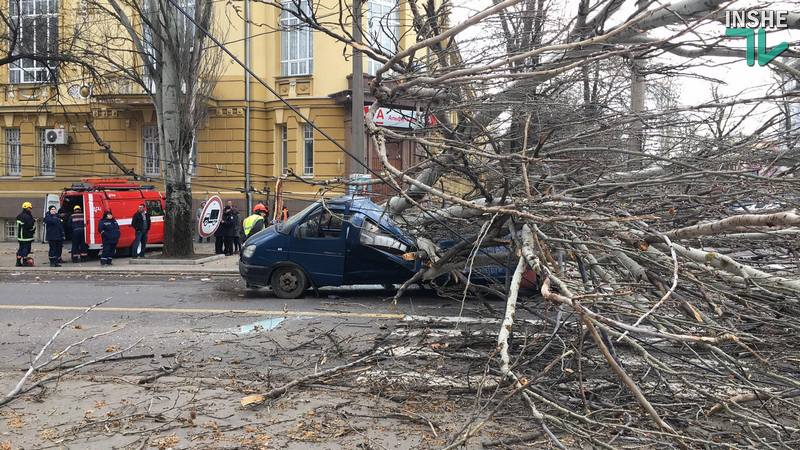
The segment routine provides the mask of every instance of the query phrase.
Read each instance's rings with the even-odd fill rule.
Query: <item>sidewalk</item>
[[[48,255],[48,244],[33,242],[33,256],[35,260],[36,267],[15,267],[16,260],[15,256],[18,246],[16,242],[0,242],[0,273],[54,273],[95,272],[129,274],[179,274],[238,275],[238,255],[231,256],[200,264],[187,265],[165,264],[130,264],[130,257],[115,258],[112,266],[100,266],[99,259],[95,258],[83,263],[70,263],[69,242],[62,253],[63,265],[58,268],[49,267]],[[203,254],[212,255],[214,251],[214,243],[200,243],[194,242],[195,254]],[[160,255],[160,249],[150,249],[148,255]]]

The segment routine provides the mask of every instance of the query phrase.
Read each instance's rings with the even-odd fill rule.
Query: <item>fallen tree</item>
[[[531,435],[557,447],[577,446],[712,447],[797,447],[798,331],[800,287],[800,243],[797,239],[800,156],[798,118],[775,106],[797,98],[789,86],[798,80],[794,51],[769,65],[778,74],[775,88],[758,95],[724,94],[713,84],[710,99],[680,105],[676,82],[692,68],[707,64],[741,64],[742,51],[732,45],[716,23],[730,5],[721,1],[684,0],[668,5],[607,0],[556,3],[506,0],[451,25],[445,20],[453,5],[412,7],[417,42],[390,55],[375,46],[366,54],[383,64],[369,86],[374,100],[366,116],[366,129],[395,193],[384,200],[387,213],[418,240],[418,245],[430,258],[426,267],[400,289],[399,296],[412,283],[433,283],[449,272],[465,284],[439,289],[462,303],[487,294],[504,296],[506,303],[501,326],[484,370],[499,375],[506,384],[490,395],[477,388],[476,405],[485,402],[448,444],[452,449],[478,436],[489,418],[516,407],[538,430]],[[429,130],[384,128],[373,119],[376,109],[404,102],[415,102],[439,124]],[[493,262],[515,276],[494,283],[476,283],[470,279],[476,254],[489,247],[505,246],[510,257]],[[419,158],[399,168],[387,155],[388,139],[412,141]],[[521,309],[541,317],[552,329],[544,339],[536,325],[515,320]],[[519,290],[519,272],[528,268],[539,274],[538,290]],[[328,25],[327,33],[355,46],[335,25]],[[326,28],[316,17],[300,17],[312,26]],[[439,92],[422,101],[411,92]],[[762,118],[757,126],[745,126],[748,116]],[[752,213],[765,203],[773,206],[766,214]],[[435,247],[442,239],[457,242],[447,248]],[[532,338],[517,341],[515,332]]]

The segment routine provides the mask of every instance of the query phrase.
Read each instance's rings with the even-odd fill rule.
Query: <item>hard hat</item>
[[[26,202],[23,203],[22,206],[23,209],[32,209],[32,205],[31,203],[26,201]]]
[[[73,211],[76,211],[81,210],[81,206],[79,205],[75,205],[73,209]]]
[[[262,204],[260,202],[253,207],[253,212],[260,212],[258,211],[268,212],[267,208]]]

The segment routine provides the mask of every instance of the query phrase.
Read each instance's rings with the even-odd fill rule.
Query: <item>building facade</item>
[[[46,194],[55,194],[86,177],[118,177],[124,174],[101,149],[85,125],[88,119],[124,165],[147,179],[142,182],[164,188],[160,178],[162,171],[155,113],[149,98],[137,84],[124,79],[109,79],[101,93],[93,89],[91,81],[78,75],[59,77],[58,82],[48,82],[49,70],[39,62],[24,60],[0,69],[0,120],[2,147],[0,154],[0,239],[14,239],[14,219],[23,200],[34,203],[34,216],[41,218]],[[245,70],[228,56],[222,56],[223,69],[208,106],[210,114],[196,135],[192,188],[196,204],[214,193],[244,206],[245,175],[249,173],[254,200],[272,202],[278,179],[289,210],[313,199],[319,191],[310,181],[343,177],[349,173],[348,156],[251,77],[248,99]],[[251,60],[251,69],[329,136],[347,149],[349,145],[350,102],[349,95],[352,61],[345,46],[323,33],[312,31],[287,12],[261,2],[250,2],[249,59],[245,53],[246,24],[230,2],[215,2],[215,29],[224,31],[223,42],[241,61]],[[81,18],[81,0],[19,0],[21,7],[11,12],[25,19],[20,38],[25,45],[43,49],[56,45],[57,37]],[[410,22],[406,3],[395,0],[369,0],[364,6],[364,27],[366,38],[389,50],[409,44],[412,38],[405,28]],[[314,0],[302,7],[329,11],[339,7],[337,0]],[[65,144],[49,145],[46,134],[53,129],[63,134]],[[381,66],[365,57],[364,66],[367,75]],[[404,158],[413,158],[413,151],[399,145]],[[298,2],[287,0],[283,6],[291,9]],[[250,167],[245,167],[245,153],[250,154]],[[290,171],[300,177],[286,177]]]

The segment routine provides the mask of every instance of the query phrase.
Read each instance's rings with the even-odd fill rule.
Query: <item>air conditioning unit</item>
[[[68,135],[66,130],[62,128],[57,128],[53,129],[45,129],[45,140],[47,144],[56,145],[64,145],[68,144]]]

